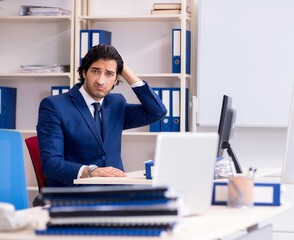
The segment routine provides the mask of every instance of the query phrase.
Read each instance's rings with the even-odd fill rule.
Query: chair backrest
[[[25,166],[24,162],[23,145],[22,136],[19,132],[11,130],[6,130],[0,129],[0,179],[0,202],[7,202],[13,204],[17,210],[27,208],[29,207],[28,196],[27,188],[26,183]]]
[[[41,188],[47,186],[45,174],[44,176],[43,171],[41,165],[40,154],[38,140],[37,136],[32,136],[34,137],[26,138],[25,141],[31,158],[35,173],[38,185],[39,191],[40,193]]]

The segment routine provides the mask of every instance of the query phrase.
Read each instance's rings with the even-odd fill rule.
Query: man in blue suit
[[[42,100],[39,107],[39,115],[37,127],[37,133],[39,142],[42,166],[49,187],[73,185],[73,180],[77,178],[100,176],[123,177],[125,176],[121,155],[121,138],[123,130],[148,125],[157,121],[164,117],[167,111],[162,102],[146,82],[140,80],[124,62],[121,56],[113,46],[105,45],[98,45],[91,48],[85,56],[79,69],[80,82],[72,87],[69,92],[60,95],[47,97]],[[141,104],[128,104],[122,94],[110,93],[114,86],[120,83],[119,75],[121,75],[132,88]],[[94,119],[94,102],[99,102],[101,106],[100,116],[102,123],[101,135]]]

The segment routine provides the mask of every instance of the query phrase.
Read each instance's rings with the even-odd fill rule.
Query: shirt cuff
[[[136,82],[131,85],[132,88],[139,87],[145,85],[145,82],[142,80],[140,80]]]
[[[77,178],[78,179],[82,176],[83,170],[86,166],[87,165],[83,165],[79,170]]]

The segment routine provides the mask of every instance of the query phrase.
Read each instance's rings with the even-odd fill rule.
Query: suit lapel
[[[108,125],[109,121],[110,110],[109,105],[109,100],[106,96],[103,101],[102,108],[102,126],[104,139],[104,143],[106,142],[107,138],[107,136],[109,136],[108,132],[107,132],[109,129]]]
[[[81,114],[87,124],[91,130],[98,142],[104,150],[104,145],[102,140],[95,123],[94,119],[89,110],[84,99],[79,91],[79,86],[80,88],[81,84],[76,84],[70,91],[70,96],[72,97],[72,101],[73,103]]]

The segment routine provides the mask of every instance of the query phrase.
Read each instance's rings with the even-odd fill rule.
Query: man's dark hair
[[[117,68],[116,72],[117,76],[122,72],[124,63],[122,57],[114,47],[110,45],[98,44],[100,45],[93,46],[87,53],[82,60],[81,66],[78,69],[80,83],[84,84],[85,79],[83,76],[83,72],[87,72],[91,65],[95,62],[101,59],[106,60],[115,60],[117,64]],[[117,84],[117,86],[120,82],[119,78]]]

